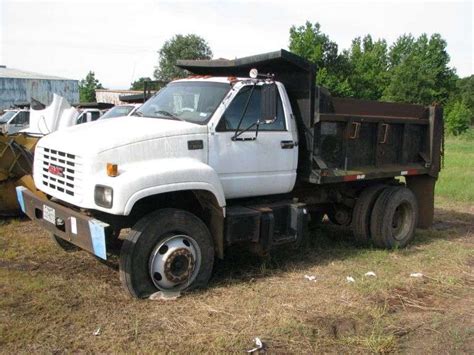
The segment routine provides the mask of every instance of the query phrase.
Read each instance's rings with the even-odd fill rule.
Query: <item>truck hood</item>
[[[200,125],[177,120],[152,118],[132,116],[126,117],[119,117],[83,124],[65,129],[51,134],[43,138],[38,142],[38,146],[56,149],[81,156],[88,156],[95,155],[110,149],[146,141],[175,136],[207,133],[207,126]]]

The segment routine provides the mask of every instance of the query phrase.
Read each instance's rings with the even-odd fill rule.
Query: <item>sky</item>
[[[81,80],[91,69],[106,88],[115,89],[128,89],[132,81],[144,76],[151,76],[158,61],[158,51],[165,42],[176,34],[196,34],[204,38],[210,46],[215,58],[234,58],[288,48],[290,26],[302,26],[306,21],[320,22],[322,31],[338,44],[341,50],[349,47],[353,38],[370,34],[374,39],[385,38],[391,45],[401,34],[410,33],[414,35],[440,33],[448,44],[447,48],[451,58],[450,66],[455,67],[459,76],[464,77],[473,74],[474,59],[473,48],[473,24],[474,0],[459,1],[380,0],[376,1],[344,0],[306,1],[290,0],[230,1],[87,0],[0,0],[0,64],[17,69]]]

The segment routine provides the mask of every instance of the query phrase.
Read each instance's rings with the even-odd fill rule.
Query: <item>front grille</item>
[[[81,169],[80,158],[75,155],[48,148],[43,148],[42,155],[40,152],[38,159],[41,159],[41,179],[44,186],[48,188],[72,197],[76,197],[80,194],[81,174]]]

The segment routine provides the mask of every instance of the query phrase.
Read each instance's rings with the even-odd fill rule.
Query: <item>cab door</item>
[[[291,110],[285,94],[283,102],[281,95],[282,87],[277,91],[277,98],[276,119],[271,123],[259,125],[258,134],[255,125],[247,131],[236,136],[236,132],[241,132],[262,118],[261,106],[262,92],[262,85],[244,85],[234,96],[219,121],[214,132],[211,132],[209,146],[209,163],[218,173],[226,198],[234,198],[285,193],[292,190],[296,177],[297,155],[297,147],[296,136],[291,123]]]

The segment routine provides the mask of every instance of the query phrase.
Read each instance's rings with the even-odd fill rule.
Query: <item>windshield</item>
[[[18,111],[6,111],[0,118],[0,123],[3,124],[8,122]]]
[[[230,85],[225,83],[207,82],[177,82],[169,84],[146,102],[135,114],[146,117],[172,119],[182,120],[194,123],[204,124],[208,121],[230,89]]]
[[[125,106],[121,105],[123,106],[116,106],[111,109],[99,118],[101,119],[105,119],[122,116],[127,116],[134,108],[134,106],[130,106],[130,105]]]

